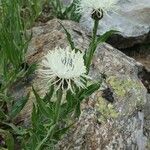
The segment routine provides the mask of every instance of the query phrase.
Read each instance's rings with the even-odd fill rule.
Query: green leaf
[[[0,150],[9,150],[7,148],[1,147],[0,146]]]
[[[92,94],[97,90],[99,89],[100,85],[99,83],[95,83],[89,86],[85,89],[82,90],[77,96],[76,103],[74,107],[75,107],[75,113],[76,117],[80,117],[79,116],[81,112],[80,108],[80,104],[82,101],[83,100],[90,96]]]
[[[47,133],[43,139],[39,142],[38,141],[38,146],[37,144],[35,150],[41,150],[41,148],[47,140],[52,140],[53,136],[53,132],[55,132],[55,130],[56,124],[53,124],[53,122],[50,126],[50,127],[47,132]],[[51,136],[52,134],[52,138]]]
[[[32,117],[31,117],[33,129],[37,124],[38,118],[36,107],[35,104],[33,104],[32,113]]]
[[[51,99],[53,95],[54,91],[54,86],[52,86],[54,85],[50,86],[48,94],[47,92],[45,96],[43,99],[44,101],[49,102],[50,102]]]
[[[8,131],[0,129],[0,132],[1,134],[4,138],[6,145],[8,149],[9,150],[14,150],[14,139],[11,133]]]
[[[70,45],[72,50],[76,49],[74,43],[70,34],[61,22],[59,22],[62,27],[64,30],[67,36],[67,39]]]
[[[7,125],[13,129],[15,133],[15,134],[22,135],[26,134],[26,129],[25,129],[21,127],[20,128],[16,126],[12,123],[7,123],[3,122],[3,124]]]
[[[48,122],[46,120],[48,119],[45,119],[45,114],[43,114],[40,110],[39,106],[35,104],[33,104],[32,114],[31,118],[32,124],[33,132],[36,131],[35,135],[36,134],[40,134],[39,135],[45,134],[44,133],[45,128],[44,130],[45,126],[44,128],[45,124],[46,123]],[[50,118],[49,116],[48,120]],[[44,124],[43,123],[44,120]]]
[[[66,111],[67,113],[71,112],[74,108],[77,102],[77,100],[75,96],[73,95],[71,91],[68,91],[66,97],[67,103],[66,107]]]
[[[16,101],[12,107],[12,108],[9,114],[10,118],[12,119],[16,117],[24,107],[27,102],[29,98],[30,93],[28,93],[27,96],[24,97]]]
[[[67,94],[66,96],[67,104],[70,106],[68,107],[73,106],[75,98],[71,91],[69,91],[71,90],[67,91]]]
[[[76,105],[75,112],[75,116],[78,117],[80,116],[81,112],[80,104],[81,100],[80,103],[78,100],[78,103]]]
[[[65,16],[73,9],[74,5],[74,3],[72,3],[67,7],[66,7],[65,11],[63,13],[64,17]]]
[[[79,99],[80,103],[83,99],[85,99],[95,92],[97,90],[100,88],[100,84],[99,83],[95,83],[91,85],[87,87],[87,88],[82,90],[79,94]]]
[[[79,22],[80,18],[81,18],[81,14],[77,13],[76,10],[76,3],[78,3],[78,0],[73,0],[73,1],[67,8],[66,6],[64,13],[63,11],[63,16],[65,16],[65,19],[72,20],[78,22]]]
[[[7,116],[1,109],[0,107],[0,119],[4,120],[8,117]]]
[[[29,75],[33,74],[37,67],[37,64],[34,64],[34,63],[30,65],[26,73],[26,76],[30,76]]]
[[[115,30],[112,30],[108,31],[102,35],[98,36],[97,40],[97,44],[95,45],[99,45],[98,44],[106,41],[111,35],[119,33],[120,32]]]
[[[40,110],[45,116],[49,118],[50,116],[51,115],[48,107],[46,107],[46,103],[43,101],[44,100],[40,98],[40,97],[33,87],[32,86],[33,92],[34,94],[38,105]]]
[[[59,130],[55,132],[54,137],[54,139],[59,140],[60,140],[60,139],[62,136],[63,135],[66,133],[73,124],[70,124],[70,125],[64,128],[60,129]]]

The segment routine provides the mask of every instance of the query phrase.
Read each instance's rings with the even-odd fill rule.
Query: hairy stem
[[[86,61],[87,73],[88,75],[89,71],[92,59],[97,46],[96,44],[97,38],[96,39],[98,26],[99,24],[99,20],[95,20],[94,22],[94,26],[93,31],[92,40],[89,46],[89,48],[87,52]]]

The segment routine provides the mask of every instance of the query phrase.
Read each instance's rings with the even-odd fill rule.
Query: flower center
[[[69,67],[72,71],[74,68],[73,59],[70,57],[66,57],[65,55],[65,57],[61,59],[62,64],[67,67]]]

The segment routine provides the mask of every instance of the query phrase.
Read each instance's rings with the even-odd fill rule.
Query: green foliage
[[[0,7],[0,57],[0,112],[0,138],[2,135],[2,139],[4,143],[1,148],[5,147],[9,150],[13,150],[15,146],[14,139],[15,141],[19,141],[15,138],[21,136],[26,133],[23,128],[21,131],[15,124],[15,120],[18,116],[22,109],[23,109],[29,98],[29,94],[17,100],[14,96],[13,98],[10,92],[11,86],[17,82],[21,79],[25,77],[27,78],[34,72],[36,68],[36,64],[28,65],[25,61],[25,55],[27,51],[28,45],[31,38],[31,35],[27,35],[26,31],[28,26],[25,21],[22,15],[23,5],[23,0],[13,0],[15,1],[11,2],[8,0],[1,0]],[[31,17],[28,21],[28,22],[31,26],[32,19],[31,21]]]
[[[111,35],[119,33],[119,31],[114,30],[110,30],[106,32],[102,35],[99,35],[97,38],[96,44],[98,45],[99,44],[103,42],[107,41],[107,40]]]
[[[43,6],[46,0],[20,0],[19,2],[21,6],[21,16],[23,20],[26,24],[27,29],[28,28],[32,26],[38,18],[42,12]]]
[[[89,85],[86,89],[79,90],[81,89],[76,89],[76,93],[72,93],[71,91],[67,91],[67,93],[65,97],[64,94],[62,90],[60,88],[55,94],[53,85],[50,89],[49,93],[43,98],[40,97],[34,88],[33,87],[33,92],[35,96],[36,100],[36,104],[33,105],[32,118],[32,126],[29,130],[28,134],[26,134],[27,141],[24,141],[23,146],[25,146],[25,149],[38,150],[42,149],[43,148],[53,148],[57,141],[61,139],[62,135],[64,135],[73,124],[74,119],[78,116],[80,115],[80,103],[85,99],[88,97],[100,87],[100,84],[95,83],[97,84],[93,84]],[[51,101],[51,98],[55,98],[52,96],[56,96],[56,101]]]
[[[108,31],[102,35],[98,35],[97,37],[97,31],[99,23],[99,20],[94,20],[93,34],[92,37],[91,41],[89,45],[89,47],[86,52],[84,58],[85,56],[85,62],[87,69],[87,73],[88,73],[90,68],[91,62],[93,58],[95,52],[98,45],[104,42],[112,35],[118,33],[118,31],[114,30],[112,30]]]
[[[56,142],[56,135],[58,139],[58,134],[55,133],[59,133],[60,134],[59,128],[60,118],[59,119],[61,101],[62,97],[62,92],[60,91],[57,92],[57,101],[55,102],[50,102],[50,99],[47,99],[51,96],[50,95],[47,97],[41,98],[35,90],[33,87],[33,91],[36,98],[36,104],[33,105],[32,118],[32,126],[29,130],[29,134],[27,135],[26,135],[28,140],[23,144],[25,147],[25,149],[38,150],[42,148],[43,147],[52,148]],[[48,104],[52,103],[51,104],[51,105]],[[50,93],[52,93],[51,91]]]
[[[30,95],[29,93],[21,98],[17,99],[11,95],[11,89],[12,85],[19,81],[20,79],[27,78],[34,72],[36,68],[36,64],[30,65],[26,63],[25,57],[32,34],[27,34],[27,29],[31,27],[42,12],[42,8],[44,3],[48,2],[52,5],[54,14],[57,17],[61,19],[66,19],[73,20],[78,22],[81,16],[78,14],[76,14],[75,8],[75,4],[78,0],[74,0],[69,6],[63,6],[60,0],[15,0],[11,3],[10,0],[1,0],[0,9],[0,57],[1,55],[0,62],[0,127],[1,125],[0,134],[0,138],[2,138],[4,144],[0,148],[1,150],[5,147],[9,150],[15,150],[15,143],[19,144],[20,148],[26,150],[30,150],[53,149],[55,144],[56,144],[74,123],[74,120],[81,114],[80,106],[83,100],[85,100],[97,90],[98,90],[102,82],[92,83],[85,79],[83,81],[86,87],[85,89],[74,87],[75,92],[73,93],[69,90],[64,92],[60,89],[57,91],[55,91],[55,85],[51,86],[47,94],[43,97],[40,96],[37,91],[33,88],[33,92],[36,100],[33,104],[32,114],[31,119],[30,126],[26,127],[16,124],[15,122],[20,113],[28,101]],[[88,48],[84,56],[85,64],[87,68],[87,75],[88,75],[91,62],[93,58],[94,53],[98,45],[103,42],[112,34],[117,31],[111,31],[107,32],[101,36],[97,36],[98,21],[95,21],[92,38]],[[72,50],[81,51],[76,48],[73,40],[71,35],[65,27],[60,23],[66,33],[67,39],[69,43]]]
[[[60,0],[48,0],[53,9],[53,15],[60,19],[68,20],[72,20],[78,22],[79,22],[79,21],[81,17],[82,16],[77,13],[76,12],[76,7],[75,3],[79,2],[77,1],[79,0],[73,0],[73,2],[67,6],[63,5],[62,1]]]
[[[0,36],[1,56],[5,57],[3,61],[7,66],[9,62],[10,63],[12,64],[14,68],[18,69],[21,64],[24,60],[24,55],[27,49],[27,43],[28,39],[26,39],[26,36],[24,30],[24,25],[20,17],[20,8],[19,3],[15,0],[13,1],[15,2],[11,3],[8,1],[2,0],[1,3],[1,7],[2,7],[1,11],[2,11],[1,15],[0,24]]]
[[[27,96],[23,97],[15,102],[14,103],[12,106],[12,107],[9,113],[9,117],[12,119],[15,118],[24,107],[27,102],[29,98],[29,94],[28,92]]]
[[[7,146],[8,150],[14,150],[14,139],[11,133],[8,131],[0,129],[0,135],[2,135],[2,136],[5,140],[5,142]],[[0,148],[1,148],[1,147],[0,146]]]
[[[23,7],[21,2],[23,1],[18,0],[14,0],[11,4],[10,1],[5,0],[1,0],[1,8],[0,27],[0,56],[1,54],[0,63],[0,77],[2,84],[1,91],[3,91],[7,88],[19,78],[21,78],[26,75],[31,73],[35,69],[35,65],[28,66],[24,65],[25,64],[25,56],[31,36],[28,36],[26,32],[26,25],[21,16],[22,7]]]
[[[64,26],[61,22],[59,22],[62,27],[64,30],[66,34],[67,38],[68,41],[72,50],[76,49],[74,44],[74,40],[73,42],[71,35]]]
[[[28,95],[19,99],[15,101],[14,100],[13,98],[9,97],[2,99],[0,97],[0,125],[1,127],[0,132],[0,136],[2,136],[5,142],[5,146],[7,146],[8,150],[14,149],[14,145],[15,145],[13,141],[15,140],[13,136],[14,135],[21,135],[21,136],[25,134],[25,133],[24,129],[20,130],[15,124],[15,119],[19,114],[20,112],[23,108],[27,102],[29,97],[29,93]],[[4,130],[5,134],[1,131]]]

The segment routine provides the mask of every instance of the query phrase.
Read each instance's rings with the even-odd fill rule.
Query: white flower
[[[76,9],[78,13],[85,14],[89,14],[87,15],[94,13],[96,11],[100,13],[101,13],[101,9],[103,12],[103,13],[107,14],[110,11],[115,11],[117,9],[117,5],[116,5],[118,1],[119,0],[79,0],[77,4],[76,3],[77,8],[78,9]]]
[[[67,90],[69,90],[69,89],[73,92],[74,92],[73,89],[74,85],[75,85],[80,88],[85,88],[84,82],[84,78],[88,78],[89,77],[85,74],[86,72],[86,68],[84,64],[83,53],[79,52],[79,50],[76,54],[75,50],[71,50],[68,46],[64,49],[60,48],[56,48],[52,51],[47,54],[43,60],[41,64],[41,66],[38,72],[39,72],[40,77],[47,81],[48,84],[57,86],[57,90],[60,88]]]

